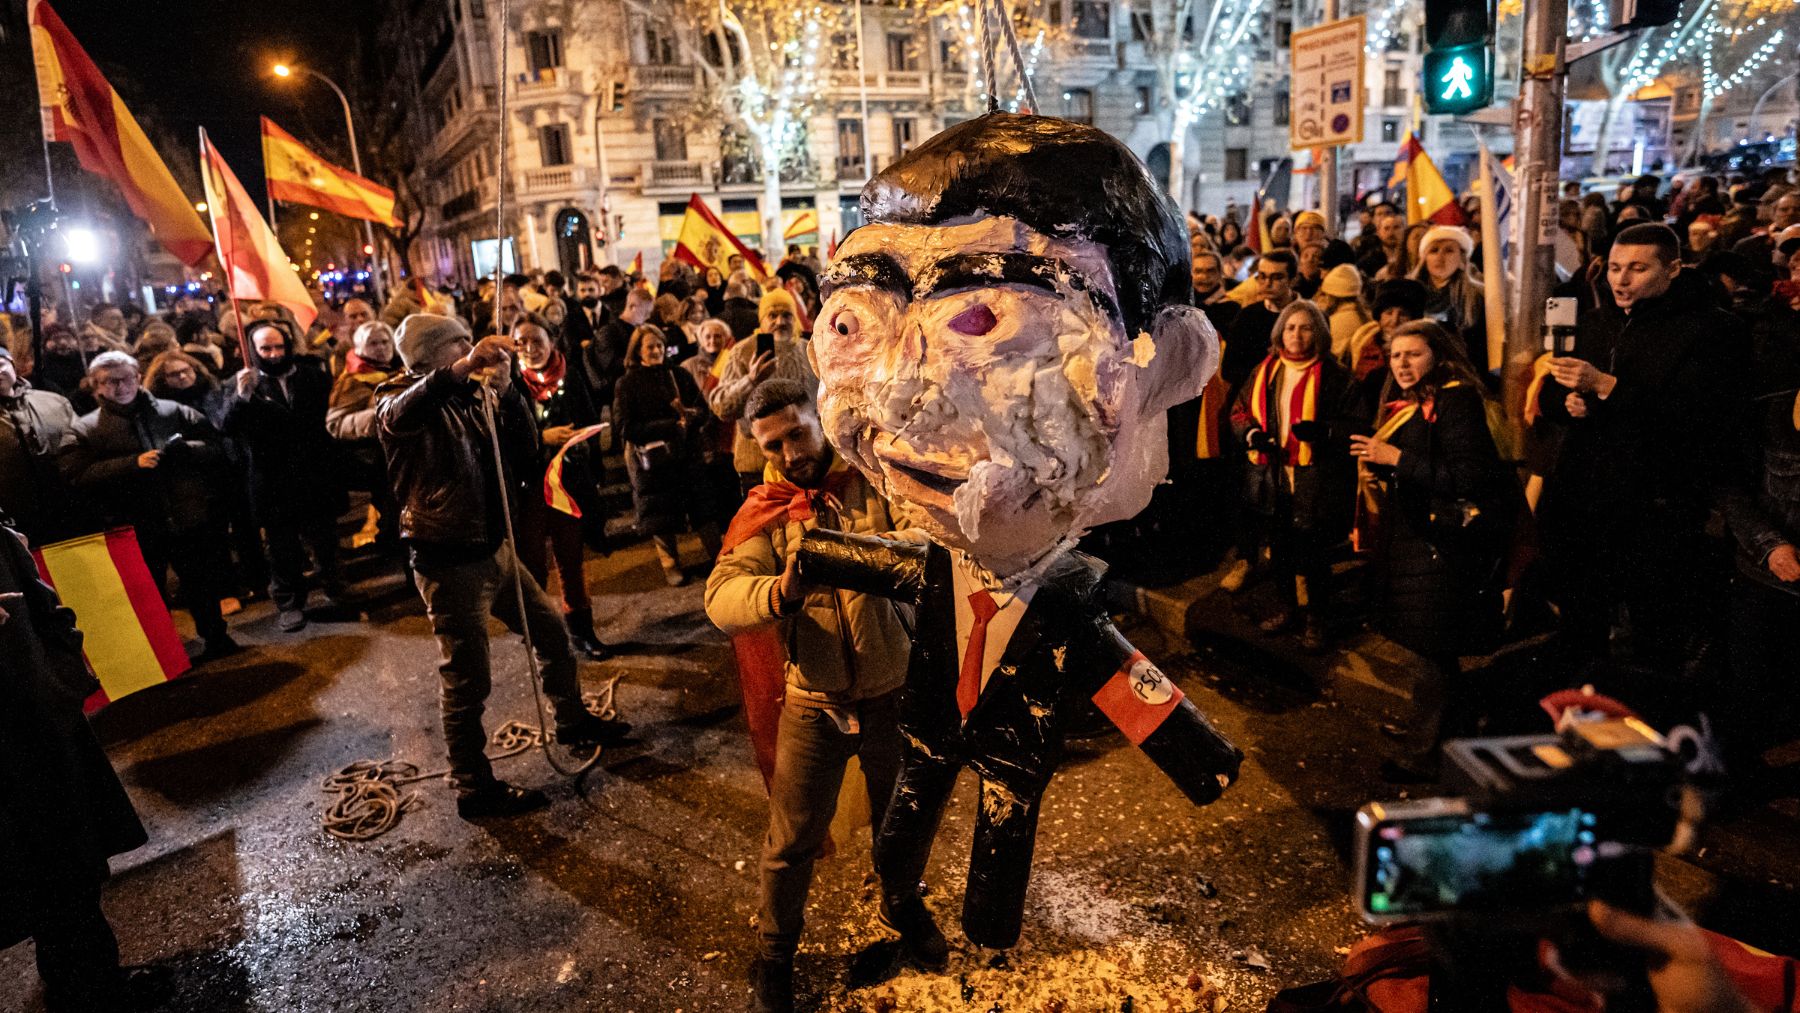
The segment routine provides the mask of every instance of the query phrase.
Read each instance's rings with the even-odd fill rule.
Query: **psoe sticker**
[[[1141,657],[1131,665],[1129,673],[1129,685],[1134,695],[1143,703],[1150,706],[1157,706],[1167,703],[1175,694],[1174,684],[1149,659]]]

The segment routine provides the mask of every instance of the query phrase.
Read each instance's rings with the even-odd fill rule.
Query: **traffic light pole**
[[[1565,61],[1567,0],[1525,0],[1522,83],[1515,110],[1515,150],[1521,199],[1518,206],[1517,265],[1503,375],[1503,395],[1510,417],[1519,418],[1530,377],[1530,364],[1539,352],[1545,302],[1555,282],[1554,259],[1566,75]]]
[[[1327,235],[1335,237],[1339,235],[1339,213],[1338,146],[1324,146],[1318,150],[1318,158],[1315,165],[1315,178],[1321,213],[1324,218]],[[1339,0],[1322,0],[1322,23],[1329,23],[1339,18]]]

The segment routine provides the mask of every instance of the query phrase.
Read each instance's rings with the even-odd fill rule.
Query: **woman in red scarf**
[[[1362,463],[1364,506],[1373,519],[1370,544],[1378,624],[1385,634],[1426,659],[1413,693],[1416,714],[1400,734],[1408,753],[1399,761],[1384,766],[1384,775],[1398,781],[1427,779],[1436,771],[1437,746],[1445,734],[1469,733],[1469,708],[1461,688],[1459,657],[1474,648],[1480,631],[1497,629],[1504,553],[1520,491],[1501,461],[1489,428],[1482,386],[1457,337],[1437,322],[1421,321],[1402,326],[1389,341],[1389,373],[1374,435],[1352,437],[1352,455]]]
[[[578,443],[563,455],[561,485],[581,514],[577,517],[547,505],[543,476],[560,450],[600,420],[581,369],[569,369],[568,360],[544,318],[528,313],[513,324],[511,336],[518,359],[522,389],[538,426],[541,443],[535,474],[524,476],[527,494],[522,497],[514,522],[519,558],[539,584],[547,588],[549,564],[555,562],[566,621],[575,648],[593,661],[611,654],[595,633],[593,610],[583,568],[585,554],[583,517],[603,531],[604,517],[599,500],[595,470],[590,465],[591,443]]]
[[[1331,356],[1329,326],[1323,313],[1311,301],[1297,300],[1282,310],[1272,329],[1270,352],[1241,387],[1232,414],[1233,431],[1247,455],[1246,518],[1270,552],[1271,571],[1277,583],[1278,607],[1259,624],[1265,633],[1280,633],[1302,620],[1302,645],[1311,652],[1325,648],[1330,552],[1348,533],[1355,475],[1345,450],[1349,436],[1369,415],[1360,406],[1352,375]]]

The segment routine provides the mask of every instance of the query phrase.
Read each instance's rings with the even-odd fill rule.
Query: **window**
[[[1148,86],[1138,86],[1136,90],[1135,111],[1138,115],[1150,115],[1155,107],[1152,88]]]
[[[914,36],[910,33],[890,33],[886,35],[887,67],[890,71],[910,72],[919,70],[919,56]]]
[[[1225,152],[1225,180],[1230,181],[1242,181],[1248,179],[1248,150],[1244,148],[1227,148]]]
[[[1071,89],[1063,92],[1063,118],[1072,122],[1092,125],[1093,120],[1093,95],[1089,89]]]
[[[953,73],[963,73],[966,69],[963,57],[962,47],[950,38],[940,39],[940,66],[945,71]]]
[[[847,33],[835,33],[830,40],[831,65],[834,70],[855,72],[857,66],[857,54],[854,36]]]
[[[1407,104],[1405,90],[1402,81],[1402,72],[1399,67],[1389,66],[1384,69],[1383,90],[1383,97],[1382,104],[1386,106],[1402,106]]]
[[[1398,142],[1399,123],[1398,119],[1386,118],[1381,121],[1381,138],[1383,142]]]
[[[1292,18],[1277,18],[1274,24],[1274,39],[1276,48],[1289,48],[1293,29]]]
[[[661,118],[656,118],[651,121],[656,160],[684,162],[688,160],[685,129],[679,121]]]
[[[1107,0],[1071,0],[1071,30],[1077,38],[1100,40],[1109,40],[1111,36],[1111,3]]]
[[[896,160],[911,149],[916,142],[916,120],[909,117],[894,117],[892,124],[893,148],[893,156]]]
[[[1289,125],[1291,110],[1291,95],[1288,87],[1284,86],[1275,92],[1272,107],[1272,119],[1275,126]]]
[[[542,166],[566,165],[572,163],[572,157],[569,128],[564,123],[540,127],[538,133]]]
[[[728,51],[733,62],[741,62],[741,51],[737,36],[727,34],[725,45],[721,47],[719,32],[709,32],[704,35],[702,43],[707,63],[716,67],[724,65],[726,51]]]
[[[1236,126],[1249,125],[1251,117],[1251,108],[1249,96],[1242,92],[1236,92],[1228,97],[1225,106],[1225,115],[1227,124]]]
[[[856,179],[865,177],[865,150],[861,119],[842,118],[837,121],[838,154],[837,173],[839,178]]]
[[[543,71],[559,68],[563,65],[562,45],[559,31],[534,31],[527,32],[525,37],[529,70],[533,79],[537,79]]]
[[[644,33],[646,61],[651,65],[673,65],[677,63],[677,40],[667,25],[657,21],[646,21]]]

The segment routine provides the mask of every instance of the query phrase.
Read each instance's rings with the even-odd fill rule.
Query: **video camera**
[[[1569,722],[1560,735],[1459,739],[1445,744],[1446,783],[1460,791],[1459,796],[1367,805],[1358,811],[1356,831],[1356,897],[1359,913],[1369,922],[1478,920],[1495,928],[1551,931],[1596,898],[1634,912],[1649,913],[1654,903],[1651,880],[1654,852],[1672,843],[1682,825],[1684,765],[1680,756],[1655,730],[1636,717]]]

